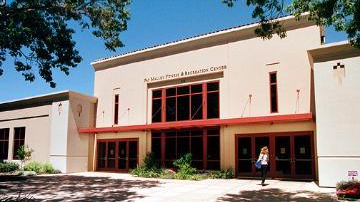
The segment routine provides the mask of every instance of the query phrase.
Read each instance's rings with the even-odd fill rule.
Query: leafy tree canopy
[[[286,37],[286,30],[282,27],[280,22],[275,19],[287,14],[291,14],[299,18],[304,13],[309,13],[308,20],[314,21],[317,25],[328,26],[334,26],[336,31],[345,31],[351,44],[360,49],[360,0],[293,0],[290,5],[286,6],[284,0],[246,0],[246,5],[255,7],[252,13],[252,17],[258,19],[261,25],[255,32],[262,38],[269,39],[275,34],[279,35],[281,38]],[[222,0],[227,6],[232,7],[237,0]]]
[[[7,2],[3,0],[0,4],[0,77],[3,72],[2,65],[8,55],[14,58],[14,65],[16,70],[22,73],[26,81],[33,81],[35,76],[33,67],[37,67],[40,76],[54,88],[56,84],[53,80],[52,69],[58,69],[68,75],[69,69],[75,67],[81,62],[81,58],[72,38],[75,30],[69,27],[69,22],[76,22],[84,29],[90,29],[95,36],[103,39],[107,49],[115,51],[115,48],[124,46],[119,37],[121,32],[127,29],[127,22],[130,16],[128,6],[131,0],[14,0]],[[275,33],[281,37],[286,37],[286,31],[276,19],[286,14],[292,14],[298,17],[305,12],[309,12],[309,19],[320,25],[328,26],[333,25],[337,31],[345,31],[352,45],[360,48],[360,0],[293,0],[289,6],[285,6],[284,0],[246,0],[247,5],[254,8],[252,17],[259,20],[261,25],[256,31],[258,35],[266,39],[271,38]],[[220,0],[231,8],[238,0]]]
[[[83,29],[90,29],[95,36],[103,39],[105,44],[106,48],[112,50],[123,45],[119,38],[119,33],[127,29],[127,23],[130,14],[126,7],[130,4],[129,0],[14,0],[8,3],[4,0],[0,6],[0,76],[3,72],[2,65],[8,54],[14,59],[14,65],[16,70],[22,73],[26,81],[32,81],[36,78],[33,69],[34,66],[38,67],[39,75],[54,88],[57,84],[53,81],[52,72],[53,69],[59,69],[67,75],[69,74],[69,69],[75,67],[82,61],[78,51],[75,47],[75,42],[71,39],[75,31],[67,25],[71,21],[79,23]]]

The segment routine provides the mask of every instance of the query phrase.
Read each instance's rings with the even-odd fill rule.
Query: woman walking
[[[261,162],[261,167],[262,181],[262,185],[264,186],[268,164],[269,154],[268,154],[269,152],[267,147],[265,146],[263,147],[262,147],[258,160],[259,161]]]

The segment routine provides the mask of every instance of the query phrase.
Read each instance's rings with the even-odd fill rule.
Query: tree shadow
[[[338,200],[334,197],[328,194],[308,191],[304,191],[302,190],[294,192],[286,192],[280,189],[274,188],[269,189],[253,190],[242,191],[237,194],[227,194],[217,199],[218,202],[337,202]]]
[[[114,179],[106,177],[94,177],[72,176],[68,176],[39,176],[31,177],[25,180],[17,181],[10,181],[0,182],[0,194],[17,196],[20,192],[23,194],[29,194],[34,197],[35,201],[114,201],[118,201],[135,199],[145,197],[136,193],[136,189],[143,189],[155,187],[159,185],[160,181],[142,180],[136,180]]]

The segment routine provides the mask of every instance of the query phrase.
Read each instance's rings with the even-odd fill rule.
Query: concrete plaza
[[[0,193],[8,195],[18,195],[19,191],[23,195],[30,194],[34,199],[34,201],[98,201],[157,202],[238,202],[263,202],[267,201],[272,202],[310,202],[314,201],[325,202],[337,201],[334,188],[320,188],[313,182],[301,182],[274,180],[266,180],[266,186],[261,186],[258,180],[230,179],[230,180],[211,179],[198,181],[155,179],[137,178],[127,174],[106,173],[93,172],[77,173],[65,175],[39,176],[13,180],[9,179],[0,179]]]

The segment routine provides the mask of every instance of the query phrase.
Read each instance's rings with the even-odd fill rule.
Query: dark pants
[[[267,169],[267,165],[261,165],[262,183],[264,183],[266,178]]]

